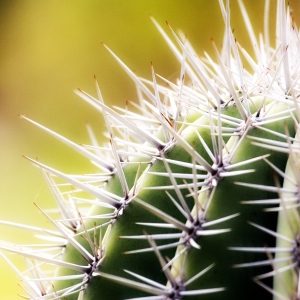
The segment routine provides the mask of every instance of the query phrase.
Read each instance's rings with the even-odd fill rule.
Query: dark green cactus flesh
[[[255,40],[250,24],[248,28],[254,47],[258,45],[254,59],[237,45],[229,26],[229,8],[219,1],[226,28],[224,45],[220,54],[216,48],[216,62],[208,56],[202,60],[195,56],[190,45],[181,41],[169,26],[174,42],[153,19],[155,25],[164,37],[183,67],[177,84],[172,83],[156,75],[152,66],[152,82],[139,78],[127,68],[109,48],[105,47],[134,81],[139,92],[138,113],[112,109],[105,105],[96,82],[97,98],[79,90],[75,92],[103,114],[110,141],[108,145],[100,149],[95,142],[90,151],[76,144],[27,118],[23,117],[86,156],[99,167],[99,174],[81,176],[67,175],[31,159],[34,164],[40,167],[57,203],[61,217],[55,220],[39,208],[56,230],[43,232],[56,241],[52,247],[45,246],[44,255],[11,246],[1,246],[1,249],[22,255],[30,262],[30,269],[27,275],[18,272],[26,285],[27,299],[110,300],[134,299],[139,300],[224,299],[300,299],[299,273],[300,263],[300,218],[298,212],[300,175],[299,144],[299,111],[298,100],[300,84],[298,75],[300,58],[299,32],[291,21],[284,2],[278,0],[276,49]],[[48,265],[56,266],[51,277],[43,269]],[[251,70],[244,69],[241,56],[250,64]],[[0,252],[4,259],[12,264],[4,254]],[[240,3],[245,20],[245,11]],[[61,182],[67,183],[69,190]]]

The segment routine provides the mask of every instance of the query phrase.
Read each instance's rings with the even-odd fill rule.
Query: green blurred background
[[[103,47],[101,41],[105,42],[126,64],[140,76],[151,79],[150,62],[153,61],[156,72],[173,81],[178,77],[180,66],[149,19],[149,13],[168,31],[165,20],[167,20],[175,30],[182,29],[194,46],[198,54],[202,55],[204,50],[212,54],[211,37],[219,47],[222,43],[223,23],[217,0],[154,0],[150,1],[82,0],[47,0],[39,1],[21,0],[9,1],[0,1],[0,203],[0,219],[40,226],[49,226],[32,203],[37,202],[42,208],[51,208],[54,203],[39,169],[32,166],[22,155],[26,155],[65,172],[74,173],[84,173],[96,171],[89,162],[31,124],[18,118],[18,114],[23,114],[62,134],[78,143],[89,143],[85,126],[86,122],[92,125],[100,141],[104,130],[102,117],[72,92],[77,86],[94,95],[95,91],[93,76],[97,76],[106,104],[124,107],[127,100],[136,100],[135,87],[120,67]],[[20,299],[16,293],[22,293],[17,276],[0,256],[0,299]],[[232,23],[238,42],[244,46],[249,44],[243,21],[238,8],[237,1],[232,1]],[[264,1],[246,0],[245,4],[254,23],[256,31],[262,31]],[[16,243],[28,243],[31,234],[4,226],[0,226],[0,240]],[[296,19],[300,1],[294,0],[290,2]],[[25,267],[22,259],[8,255],[21,268]],[[275,17],[275,0],[271,0],[271,17]]]

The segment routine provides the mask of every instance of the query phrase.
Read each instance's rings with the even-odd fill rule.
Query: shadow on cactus
[[[177,36],[167,23],[166,31],[153,19],[151,19],[181,64],[180,76],[175,84],[156,74],[151,64],[152,81],[139,78],[105,45],[104,46],[133,80],[138,90],[139,104],[133,104],[137,112],[119,108],[114,110],[105,105],[96,79],[96,98],[78,89],[76,93],[104,116],[109,143],[100,148],[92,131],[89,127],[92,146],[78,145],[28,118],[22,117],[68,145],[88,158],[99,167],[99,173],[90,175],[68,175],[29,158],[31,162],[40,167],[52,192],[60,214],[57,220],[37,206],[53,226],[52,231],[5,221],[0,223],[38,232],[46,243],[39,246],[43,251],[20,246],[0,246],[3,250],[23,256],[28,264],[28,271],[20,273],[2,251],[1,256],[16,270],[23,282],[26,293],[25,299],[104,299],[167,300],[194,299],[300,299],[299,280],[300,217],[298,213],[299,201],[299,137],[298,130],[299,108],[298,104],[300,51],[299,34],[283,1],[277,0],[276,48],[270,48],[268,29],[257,41],[242,2],[239,3],[254,50],[253,58],[237,44],[229,25],[229,3],[219,2],[225,26],[224,46],[220,52],[214,44],[216,62],[209,55],[201,60],[183,36]],[[242,66],[246,61],[250,66],[249,71]]]

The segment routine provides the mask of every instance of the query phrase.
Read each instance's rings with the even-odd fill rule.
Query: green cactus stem
[[[188,42],[176,35],[168,23],[169,36],[156,21],[152,20],[182,65],[178,83],[172,83],[156,74],[151,62],[152,81],[139,78],[105,45],[104,46],[136,84],[140,104],[134,104],[138,112],[110,108],[105,104],[96,80],[96,98],[81,90],[75,92],[103,115],[110,142],[103,147],[99,147],[91,130],[92,147],[79,145],[26,117],[22,117],[79,152],[99,167],[99,175],[73,175],[65,174],[31,158],[27,159],[40,168],[57,204],[61,217],[56,219],[36,205],[55,230],[44,231],[42,239],[55,240],[51,246],[44,244],[42,253],[10,245],[0,246],[2,250],[22,255],[30,266],[26,273],[19,272],[4,253],[0,252],[3,257],[17,272],[26,285],[27,299],[102,300],[151,300],[280,299],[291,300],[300,299],[299,279],[300,253],[299,181],[299,77],[300,47],[298,31],[283,0],[277,0],[276,48],[272,48],[262,39],[256,40],[243,3],[239,2],[255,52],[253,58],[237,44],[230,28],[229,2],[219,1],[226,29],[221,53],[213,43],[216,61],[206,54],[206,59],[199,59]],[[41,234],[42,229],[4,221],[0,223],[36,231]],[[250,71],[242,67],[245,60],[250,66]],[[50,277],[48,268],[54,266]]]

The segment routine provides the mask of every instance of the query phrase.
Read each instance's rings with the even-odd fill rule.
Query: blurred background
[[[149,18],[150,13],[168,32],[165,20],[169,22],[174,30],[182,29],[200,56],[206,51],[212,54],[211,37],[221,48],[224,25],[217,0],[158,0],[140,1],[128,0],[124,1],[110,0],[45,0],[41,1],[28,0],[0,1],[0,180],[0,219],[38,226],[49,226],[33,204],[37,202],[43,209],[51,208],[54,203],[40,171],[21,155],[27,155],[64,172],[73,173],[86,173],[97,171],[88,161],[57,141],[46,133],[17,116],[22,114],[56,131],[77,143],[89,143],[85,123],[91,124],[100,142],[105,129],[102,117],[72,92],[79,87],[92,95],[96,95],[93,76],[97,76],[104,99],[108,105],[116,105],[124,107],[127,100],[136,101],[135,87],[122,69],[100,43],[105,42],[137,75],[151,79],[150,63],[152,60],[156,72],[172,81],[178,77],[180,66]],[[0,256],[0,299],[21,299],[16,295],[24,291],[18,286],[19,278]],[[233,0],[231,4],[232,27],[239,43],[248,48],[249,42],[237,2]],[[21,230],[0,225],[0,240],[16,243],[31,243],[31,234]],[[244,1],[257,33],[263,31],[263,17],[264,1]],[[299,0],[288,1],[294,10],[294,18],[299,20]],[[25,268],[23,260],[10,254],[9,256],[19,268]],[[271,0],[271,19],[274,23],[276,0]]]

